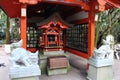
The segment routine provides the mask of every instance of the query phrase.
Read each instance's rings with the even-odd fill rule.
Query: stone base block
[[[41,75],[41,71],[38,65],[34,66],[24,67],[11,67],[10,69],[10,73],[9,74],[11,79],[18,78],[22,78],[26,77],[37,76]]]
[[[52,75],[62,74],[66,74],[68,72],[68,68],[64,68],[56,69],[49,69],[47,66],[47,71],[49,76]]]
[[[110,66],[96,67],[92,65],[90,65],[89,68],[88,73],[88,77],[87,75],[88,80],[113,80],[113,76],[112,65]]]
[[[89,64],[97,67],[100,67],[113,65],[113,60],[111,59],[105,59],[99,60],[92,58],[91,57],[88,61]]]
[[[42,74],[47,74],[47,59],[42,59],[44,60],[40,60],[39,65],[40,65],[41,73]]]
[[[37,76],[33,77],[28,77],[18,78],[14,78],[10,80],[39,80],[39,77]]]

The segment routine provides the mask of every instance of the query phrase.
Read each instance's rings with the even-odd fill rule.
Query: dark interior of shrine
[[[81,8],[77,6],[72,5],[58,4],[44,3],[40,3],[36,5],[28,5],[27,8],[27,17],[29,18],[34,17],[38,17],[44,19],[48,18],[49,16],[56,12],[60,14],[61,17],[65,20],[67,17],[72,15],[82,10],[81,9]]]

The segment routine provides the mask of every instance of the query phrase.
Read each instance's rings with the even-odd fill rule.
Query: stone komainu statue
[[[12,46],[15,47],[19,47],[15,49],[13,49],[13,51],[11,53],[10,58],[11,64],[12,62],[11,66],[17,67],[24,66],[33,66],[38,65],[38,51],[34,52],[36,53],[31,53],[31,52],[26,50],[23,48],[22,47],[22,42],[24,41],[20,41],[17,43],[13,43]]]
[[[93,58],[98,59],[109,59],[107,58],[112,59],[113,59],[113,53],[114,41],[114,37],[112,35],[108,35],[106,38],[106,40],[103,40],[103,45],[99,48],[94,50],[93,54]]]
[[[114,47],[114,49],[115,55],[118,60],[120,59],[119,55],[120,53],[120,44],[116,44]]]

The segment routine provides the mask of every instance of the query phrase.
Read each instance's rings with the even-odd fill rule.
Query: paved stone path
[[[9,71],[9,66],[10,66],[8,58],[9,54],[8,56],[4,51],[4,48],[2,47],[0,47],[0,64],[3,63],[4,63],[6,67],[1,66],[0,69],[0,80],[9,80],[9,75],[8,77],[9,73],[8,75]]]
[[[49,76],[45,75],[40,76],[40,80],[86,80],[87,72],[86,70],[87,60],[84,59],[72,54],[69,54],[69,57],[70,63],[72,66],[69,72],[69,73],[62,75]],[[8,57],[9,57],[9,54],[8,54],[4,52],[4,48],[2,47],[0,47],[0,63],[5,63],[6,67],[0,67],[0,80],[9,80],[9,73],[8,75],[9,71],[9,67],[10,65]],[[120,60],[117,60],[115,59],[113,67],[114,80],[120,80]]]

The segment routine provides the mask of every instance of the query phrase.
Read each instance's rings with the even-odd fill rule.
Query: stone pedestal
[[[39,80],[39,76],[35,76],[33,77],[28,77],[16,78],[11,79],[13,80]]]
[[[48,58],[51,57],[55,57],[64,56],[68,56],[63,52],[65,51],[60,50],[62,51],[45,51],[44,53],[39,55],[39,60],[40,58],[39,63],[42,75],[43,74],[47,74],[48,72],[48,76],[49,75],[62,74],[67,73],[70,68],[69,61],[67,66],[65,69],[65,67],[61,69],[62,68],[58,69],[51,69],[47,68],[48,66],[47,62],[48,64]],[[60,61],[58,60],[57,60],[55,61]],[[59,65],[59,62],[58,63]],[[58,73],[57,74],[57,72],[58,72]]]
[[[41,72],[38,65],[36,66],[22,67],[11,67],[10,69],[10,73],[9,73],[11,80],[39,80],[39,75],[41,75]]]
[[[62,74],[66,74],[68,71],[68,67],[64,68],[54,69],[49,69],[47,66],[47,72],[49,76],[52,75]]]
[[[39,63],[41,71],[41,74],[47,74],[47,56],[43,55],[40,55],[39,60],[40,58]]]
[[[109,59],[98,60],[91,58],[90,58],[88,62],[89,64],[88,77],[87,75],[88,80],[113,80],[113,74],[112,67],[113,61]]]

